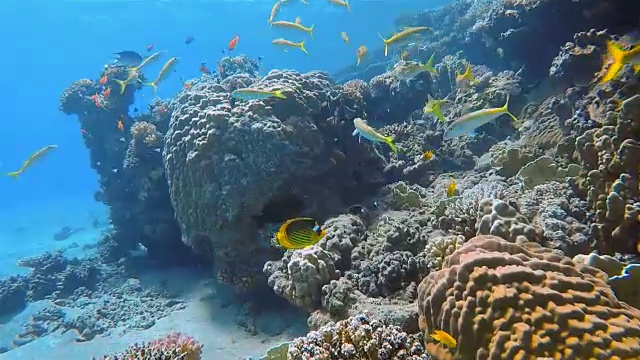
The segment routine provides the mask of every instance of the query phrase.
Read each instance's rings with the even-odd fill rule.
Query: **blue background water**
[[[381,47],[377,33],[388,34],[394,31],[394,20],[401,14],[433,7],[442,3],[418,0],[352,1],[352,12],[332,5],[326,0],[309,0],[309,6],[293,0],[283,6],[277,18],[293,21],[299,15],[305,25],[315,24],[313,40],[305,33],[270,28],[267,21],[273,1],[242,2],[233,1],[42,1],[19,0],[0,2],[0,36],[3,51],[0,57],[0,96],[2,107],[2,120],[0,148],[0,172],[15,171],[29,155],[48,144],[58,144],[59,148],[46,159],[27,171],[16,181],[0,175],[0,246],[7,250],[27,240],[16,228],[47,226],[52,229],[91,218],[105,211],[93,201],[93,193],[98,186],[96,173],[89,167],[88,151],[83,144],[79,124],[73,116],[67,116],[58,110],[60,92],[79,78],[95,78],[114,51],[135,50],[146,55],[146,44],[154,44],[154,50],[167,50],[167,55],[145,71],[153,77],[169,56],[179,56],[181,60],[176,73],[160,86],[157,96],[169,98],[180,89],[180,78],[188,79],[199,76],[199,62],[206,60],[210,69],[214,69],[229,41],[237,33],[241,38],[235,53],[255,57],[262,56],[265,68],[286,68],[306,71],[317,69],[333,72],[354,62],[356,48],[362,43],[372,49]],[[310,57],[295,50],[284,52],[270,43],[276,37],[285,37],[292,40],[305,40]],[[151,98],[151,91],[147,88],[140,93],[137,100],[141,111]],[[339,36],[345,30],[351,38],[350,46],[345,45]],[[183,39],[192,34],[196,40],[187,47]],[[38,243],[47,241],[37,238]]]

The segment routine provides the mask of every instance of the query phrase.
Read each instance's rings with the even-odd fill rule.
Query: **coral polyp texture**
[[[426,336],[436,330],[445,330],[457,339],[458,347],[452,350],[432,342],[425,344],[429,353],[439,359],[525,359],[539,357],[558,359],[640,359],[640,311],[618,300],[608,285],[605,273],[593,267],[573,263],[570,258],[534,243],[514,244],[496,236],[486,235],[471,239],[446,259],[442,270],[430,274],[421,283],[418,290],[419,326]]]
[[[409,335],[402,331],[399,327],[387,325],[364,314],[359,314],[351,318],[334,323],[329,323],[316,331],[312,331],[305,337],[295,339],[289,346],[287,359],[292,360],[319,359],[347,359],[370,360],[426,360],[430,358],[425,354],[420,335]]]
[[[141,344],[134,344],[122,353],[100,357],[99,360],[200,360],[202,355],[202,344],[190,336],[179,333],[172,333],[163,338]],[[96,358],[91,359],[96,360]]]

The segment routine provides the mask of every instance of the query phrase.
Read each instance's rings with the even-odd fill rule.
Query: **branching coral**
[[[395,326],[386,326],[378,320],[372,320],[367,316],[363,314],[335,323],[330,323],[318,330],[310,332],[306,337],[295,339],[289,346],[287,358],[291,360],[316,359],[392,360],[428,360],[420,341],[420,337],[406,334],[399,328]]]
[[[190,336],[178,333],[171,333],[164,338],[142,344],[135,344],[122,353],[117,355],[110,355],[99,358],[103,360],[134,359],[139,360],[200,360],[202,353],[202,344]]]

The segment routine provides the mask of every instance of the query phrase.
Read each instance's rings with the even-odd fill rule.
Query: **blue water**
[[[38,208],[41,201],[58,202],[62,207],[69,198],[91,201],[97,186],[97,176],[89,166],[88,153],[82,141],[79,125],[74,116],[67,116],[58,110],[59,93],[75,80],[86,77],[95,78],[114,51],[135,50],[144,54],[147,44],[154,44],[154,50],[165,50],[172,56],[180,57],[181,61],[172,80],[163,83],[157,95],[166,98],[173,96],[180,88],[180,77],[187,79],[199,76],[199,64],[206,60],[213,71],[231,37],[237,34],[241,39],[235,53],[254,57],[263,56],[265,68],[285,68],[306,71],[317,69],[333,72],[354,62],[356,48],[363,43],[371,49],[381,47],[377,32],[384,34],[394,30],[394,21],[398,15],[442,4],[420,0],[370,1],[354,0],[351,5],[352,13],[332,5],[326,0],[309,0],[309,6],[294,0],[282,7],[278,19],[294,20],[299,15],[305,25],[315,24],[313,39],[291,31],[278,31],[269,27],[267,21],[273,1],[42,1],[21,0],[0,2],[0,40],[3,54],[0,58],[0,97],[3,109],[0,148],[0,172],[16,170],[29,155],[48,144],[60,145],[56,152],[15,181],[6,177],[0,177],[0,214],[11,212],[17,207]],[[295,40],[305,40],[310,56],[294,51],[284,52],[272,45],[270,40],[282,36]],[[148,88],[138,100],[141,110],[152,97]],[[346,31],[351,39],[350,46],[345,45],[340,38],[340,31]],[[163,65],[161,60],[147,70],[153,74]],[[187,47],[183,40],[191,34],[196,40]]]
[[[169,56],[178,56],[180,60],[175,73],[160,86],[157,97],[172,98],[182,87],[180,80],[200,77],[199,67],[203,60],[214,71],[229,42],[236,34],[241,37],[233,55],[244,54],[253,58],[261,57],[265,72],[273,68],[294,69],[299,71],[322,70],[333,73],[355,62],[357,48],[364,44],[372,51],[382,46],[377,33],[385,35],[395,31],[394,22],[398,16],[441,5],[448,1],[400,0],[369,1],[355,0],[351,2],[352,13],[330,4],[327,0],[309,0],[309,6],[293,0],[282,7],[276,19],[293,21],[299,15],[304,25],[314,24],[313,40],[307,34],[270,28],[267,21],[274,1],[99,1],[17,0],[0,2],[0,104],[1,108],[0,149],[0,278],[27,270],[16,267],[16,261],[20,258],[67,247],[68,243],[52,241],[53,235],[64,226],[88,228],[73,238],[79,249],[100,239],[100,230],[91,229],[92,220],[107,220],[107,208],[92,198],[99,187],[97,174],[90,166],[89,153],[83,142],[80,125],[75,116],[67,116],[59,110],[60,93],[78,79],[91,78],[95,80],[114,52],[131,49],[147,56],[146,46],[153,43],[154,51],[166,51],[164,58],[144,69],[148,74],[156,74]],[[57,144],[59,148],[14,180],[4,175],[8,172],[17,170],[30,155],[49,144]],[[296,41],[304,40],[309,56],[295,50],[285,52],[271,44],[271,40],[280,37]],[[153,97],[150,88],[136,92],[136,105],[142,112]],[[339,35],[343,31],[349,34],[350,44],[346,45]],[[188,35],[196,39],[187,46],[184,41]],[[13,356],[13,351],[3,357]]]

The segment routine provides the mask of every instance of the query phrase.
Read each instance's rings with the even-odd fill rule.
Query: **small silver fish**
[[[353,122],[355,129],[352,134],[354,136],[359,136],[359,139],[364,138],[373,142],[382,142],[388,144],[394,153],[397,153],[397,147],[393,141],[393,138],[385,136],[379,133],[374,129],[366,123],[366,121],[360,118],[354,118]]]
[[[507,109],[509,99],[508,95],[504,107],[483,109],[465,115],[456,120],[446,128],[443,139],[448,140],[462,135],[474,136],[477,128],[491,121],[504,114],[510,116],[513,121],[515,126],[519,128],[520,121],[512,114]]]

